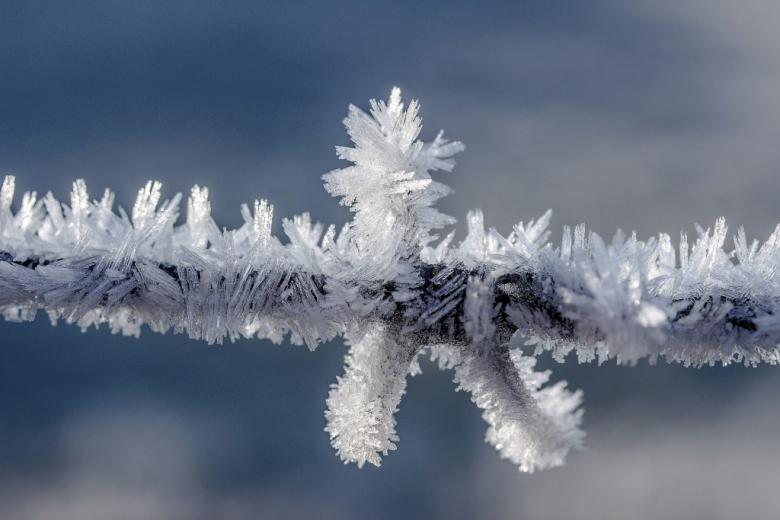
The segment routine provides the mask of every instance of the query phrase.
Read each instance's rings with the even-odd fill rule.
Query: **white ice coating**
[[[75,181],[68,206],[48,194],[42,200],[27,192],[14,213],[15,178],[7,176],[0,190],[0,311],[7,320],[31,320],[39,310],[85,329],[105,323],[115,332],[138,336],[143,324],[156,332],[177,331],[212,343],[242,337],[283,338],[315,348],[322,341],[343,335],[350,345],[343,374],[333,386],[327,401],[327,429],[336,452],[346,462],[377,464],[398,443],[394,415],[404,393],[407,375],[419,372],[418,357],[427,353],[454,372],[457,388],[469,392],[489,426],[486,439],[523,472],[561,465],[570,450],[582,444],[580,392],[569,392],[563,382],[545,386],[550,373],[534,371],[535,356],[547,350],[560,362],[573,350],[579,361],[616,359],[620,364],[661,358],[690,365],[777,362],[780,339],[780,226],[763,245],[748,240],[740,228],[732,251],[726,250],[727,227],[721,218],[712,229],[701,229],[691,247],[683,234],[677,251],[665,233],[645,241],[618,233],[610,243],[581,226],[565,228],[560,246],[549,242],[550,211],[537,221],[517,224],[507,236],[485,228],[481,211],[468,213],[466,239],[454,246],[452,232],[437,243],[437,232],[454,221],[433,206],[450,188],[432,179],[431,172],[451,170],[462,145],[437,136],[433,142],[422,142],[418,102],[404,106],[399,89],[393,89],[388,101],[371,101],[370,114],[352,106],[344,123],[355,146],[336,150],[351,165],[324,175],[325,188],[354,212],[354,219],[340,231],[313,222],[308,214],[283,220],[284,240],[272,235],[273,206],[262,199],[240,209],[245,223],[235,230],[221,230],[212,219],[208,189],[195,186],[187,200],[185,222],[178,224],[180,195],[163,201],[160,182],[150,182],[140,190],[130,215],[113,209],[114,196],[108,189],[97,201],[91,198],[83,181]]]

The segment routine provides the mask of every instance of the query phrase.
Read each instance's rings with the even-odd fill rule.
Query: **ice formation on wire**
[[[0,190],[0,310],[7,320],[31,320],[39,310],[85,329],[105,323],[114,331],[137,336],[143,324],[160,333],[170,330],[212,343],[241,337],[284,338],[313,347],[341,334],[350,346],[343,372],[327,397],[326,429],[339,456],[346,462],[377,464],[398,442],[394,416],[405,390],[407,377],[419,373],[419,356],[430,355],[442,368],[453,369],[457,389],[468,392],[489,426],[485,439],[524,472],[561,465],[569,451],[583,443],[581,393],[569,391],[564,382],[547,385],[550,373],[535,371],[535,356],[547,350],[560,362],[571,352],[581,361],[616,359],[620,364],[661,358],[690,365],[777,362],[780,355],[780,226],[764,244],[748,243],[744,230],[737,231],[733,252],[726,251],[727,227],[721,218],[712,229],[700,229],[692,246],[683,234],[677,252],[666,234],[645,241],[618,233],[609,244],[582,225],[564,231],[560,245],[549,242],[550,211],[536,221],[517,224],[507,236],[485,227],[480,211],[468,213],[466,238],[455,246],[452,233],[440,240],[436,233],[454,221],[433,206],[450,189],[430,177],[433,172],[453,169],[452,157],[464,147],[439,135],[431,142],[420,141],[421,122],[416,101],[405,107],[396,88],[386,102],[372,100],[370,114],[352,106],[344,123],[355,146],[336,149],[351,165],[324,175],[325,187],[355,214],[340,232],[313,222],[307,213],[283,221],[284,241],[272,235],[273,206],[262,199],[240,209],[245,223],[236,230],[221,230],[212,219],[207,188],[193,187],[183,223],[178,226],[180,195],[162,202],[160,183],[151,182],[141,189],[130,215],[113,209],[114,195],[107,190],[98,201],[91,199],[82,180],[74,183],[69,205],[28,192],[13,213],[14,177],[6,177]]]

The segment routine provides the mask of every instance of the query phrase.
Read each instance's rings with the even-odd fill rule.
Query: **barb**
[[[352,346],[346,360],[346,372],[331,389],[326,415],[331,441],[344,462],[376,464],[397,444],[394,414],[404,392],[406,375],[419,373],[418,357],[428,353],[444,368],[454,368],[457,388],[469,391],[489,425],[487,440],[524,472],[560,465],[570,449],[582,445],[580,393],[568,391],[563,383],[544,387],[550,373],[534,371],[534,356],[548,350],[560,362],[572,351],[580,362],[615,358],[620,364],[662,358],[688,365],[777,362],[780,350],[780,285],[776,276],[780,255],[780,226],[765,244],[749,243],[740,228],[731,253],[723,249],[728,231],[722,218],[711,230],[698,228],[699,237],[690,248],[684,235],[676,252],[667,234],[645,241],[618,233],[609,245],[581,225],[564,231],[560,246],[549,243],[550,211],[536,221],[517,224],[508,236],[485,229],[480,211],[468,214],[468,235],[459,245],[452,245],[452,233],[439,242],[435,232],[454,221],[433,206],[449,189],[430,177],[435,170],[450,171],[462,144],[445,140],[441,133],[430,144],[420,141],[421,122],[416,101],[405,107],[396,88],[387,103],[372,101],[369,115],[351,106],[345,124],[355,146],[337,151],[353,165],[324,175],[326,189],[356,214],[340,232],[313,222],[307,214],[283,221],[285,243],[270,234],[274,208],[264,200],[242,208],[243,226],[221,232],[211,217],[208,190],[195,186],[189,196],[185,223],[176,226],[180,196],[161,202],[161,184],[151,182],[141,189],[130,216],[112,211],[113,193],[91,202],[84,181],[74,183],[70,206],[27,192],[15,214],[11,209],[16,181],[7,176],[0,190],[0,310],[8,320],[30,320],[39,310],[84,328],[105,323],[114,331],[137,336],[144,324],[157,333],[170,330],[212,343],[242,337],[285,338],[313,349],[321,342],[343,334]]]

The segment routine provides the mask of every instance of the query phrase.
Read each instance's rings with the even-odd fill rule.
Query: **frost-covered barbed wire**
[[[778,363],[780,339],[780,226],[763,245],[748,242],[742,228],[736,234],[733,253],[724,249],[728,231],[722,218],[712,229],[700,229],[692,246],[683,234],[676,252],[668,234],[644,241],[618,233],[609,244],[581,225],[564,231],[560,246],[549,242],[549,211],[538,220],[515,225],[508,237],[485,227],[480,211],[469,212],[467,238],[453,246],[453,232],[440,241],[437,232],[454,221],[433,207],[450,189],[430,177],[432,171],[453,169],[452,157],[464,147],[439,135],[431,142],[420,141],[421,122],[416,101],[405,107],[396,88],[387,102],[372,100],[370,114],[352,106],[344,123],[355,146],[337,148],[338,155],[353,165],[324,175],[325,187],[355,214],[353,220],[339,231],[312,222],[308,214],[283,220],[284,242],[271,234],[273,207],[263,199],[241,209],[245,224],[234,230],[220,230],[212,219],[207,188],[193,187],[183,223],[177,226],[180,196],[161,202],[161,184],[152,181],[141,189],[130,215],[120,208],[115,214],[111,191],[92,201],[82,180],[74,183],[69,205],[27,192],[15,213],[11,210],[16,181],[7,176],[0,190],[0,309],[7,320],[31,320],[39,310],[84,328],[105,323],[115,332],[138,336],[143,323],[156,332],[179,331],[211,343],[257,336],[279,342],[288,333],[292,342],[315,346],[342,334],[350,346],[344,373],[332,387],[327,402],[327,431],[338,454],[345,462],[380,464],[381,456],[396,448],[395,413],[405,390],[407,376],[419,373],[418,357],[429,354],[443,368],[454,369],[457,388],[469,392],[489,425],[486,439],[524,472],[560,465],[569,451],[583,444],[581,393],[568,391],[564,382],[546,386],[550,373],[534,371],[535,356],[547,350],[560,362],[572,351],[579,361],[633,363],[661,358],[694,366],[718,363]]]

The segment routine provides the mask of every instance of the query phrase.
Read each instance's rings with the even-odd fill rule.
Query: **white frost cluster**
[[[430,172],[438,170],[451,171],[454,166],[451,156],[463,150],[463,143],[446,141],[441,131],[432,143],[424,143],[418,139],[423,124],[418,114],[419,104],[413,100],[405,110],[399,88],[392,89],[388,102],[372,100],[370,115],[351,105],[344,124],[354,144],[353,148],[337,147],[338,157],[353,162],[353,166],[333,171],[323,176],[326,191],[337,197],[356,214],[346,231],[348,261],[356,267],[363,267],[366,275],[370,279],[397,280],[400,274],[413,274],[403,271],[419,258],[420,249],[436,238],[431,232],[454,222],[453,218],[439,212],[433,205],[437,200],[450,193],[450,188],[431,179]]]
[[[616,359],[620,363],[662,359],[693,365],[780,361],[780,226],[765,244],[750,243],[740,228],[733,251],[726,251],[727,229],[722,219],[711,229],[701,229],[691,247],[683,234],[677,251],[666,234],[645,241],[618,233],[609,244],[583,227],[565,228],[560,246],[549,242],[550,211],[536,221],[517,224],[507,236],[486,227],[479,210],[467,216],[468,235],[460,244],[453,244],[453,232],[440,241],[436,233],[454,221],[433,206],[450,189],[430,177],[437,170],[450,171],[463,144],[445,140],[441,133],[431,142],[422,142],[418,103],[403,104],[399,90],[394,88],[388,101],[372,101],[370,114],[352,106],[344,123],[355,146],[336,150],[351,165],[324,175],[326,189],[354,212],[354,219],[339,231],[313,222],[307,213],[283,221],[284,239],[272,235],[273,206],[262,199],[240,209],[245,223],[236,230],[220,229],[212,219],[208,189],[194,186],[187,201],[184,221],[179,224],[180,195],[163,201],[160,183],[151,182],[141,189],[130,214],[113,208],[114,196],[108,191],[94,201],[82,180],[74,183],[69,205],[28,192],[13,212],[14,177],[6,177],[0,190],[0,312],[9,320],[31,320],[39,310],[84,328],[105,323],[114,331],[137,336],[143,324],[156,332],[174,331],[213,343],[245,337],[284,338],[313,347],[341,334],[350,346],[344,373],[332,387],[327,400],[326,429],[338,454],[346,462],[380,465],[381,457],[395,449],[398,441],[395,418],[409,376],[419,373],[419,356],[428,355],[442,368],[453,369],[456,388],[469,392],[488,424],[486,440],[524,472],[561,465],[569,451],[583,443],[581,393],[567,390],[564,381],[548,385],[549,372],[535,372],[536,355],[548,350],[560,362],[572,351],[580,361]]]
[[[389,334],[385,326],[378,324],[365,331],[350,334],[346,337],[351,348],[345,359],[345,374],[333,385],[327,400],[326,418],[328,423],[326,429],[339,456],[346,462],[355,462],[360,468],[367,462],[379,466],[382,456],[395,449],[398,438],[395,429],[396,423],[394,415],[405,391],[407,374],[411,362],[410,351]]]

